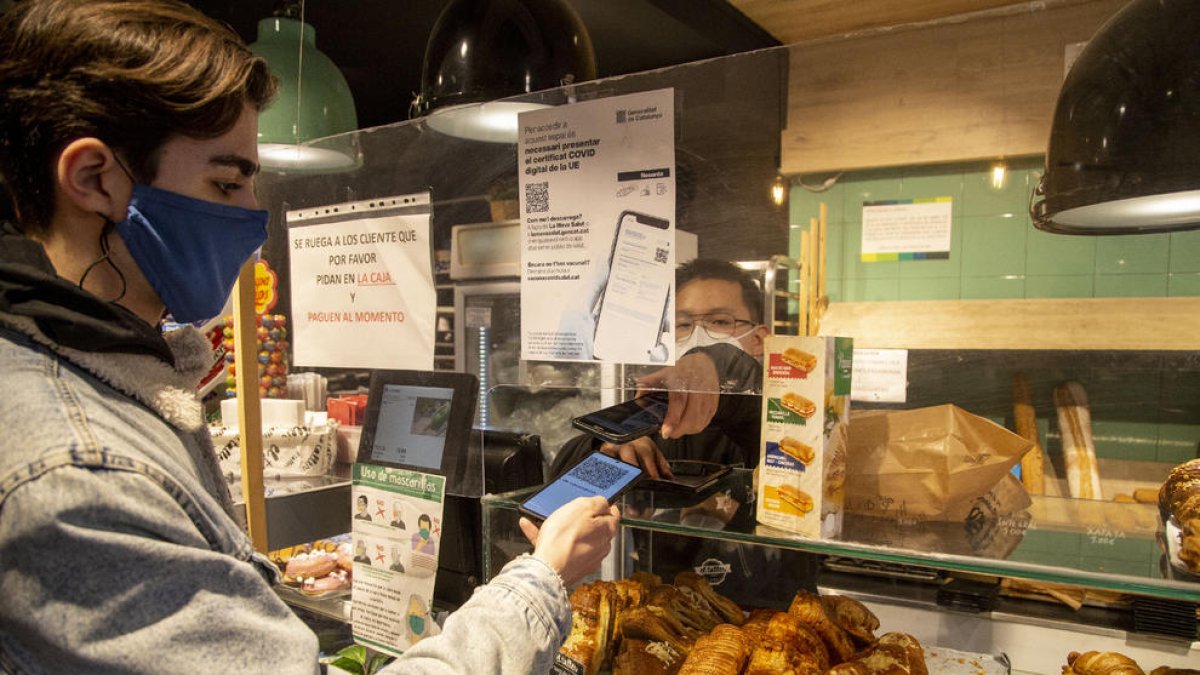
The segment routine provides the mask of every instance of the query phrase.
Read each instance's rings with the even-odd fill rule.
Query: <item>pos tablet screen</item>
[[[453,478],[464,469],[478,386],[474,375],[463,373],[421,371],[377,370],[372,373],[368,401],[357,458],[358,462],[436,473]]]

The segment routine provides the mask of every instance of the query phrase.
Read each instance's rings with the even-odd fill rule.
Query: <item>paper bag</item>
[[[982,508],[995,516],[1027,509],[1032,501],[1009,471],[1033,443],[991,421],[949,404],[903,411],[871,411],[854,415],[850,424],[847,464],[845,507],[847,512],[877,517],[922,520],[963,521]]]

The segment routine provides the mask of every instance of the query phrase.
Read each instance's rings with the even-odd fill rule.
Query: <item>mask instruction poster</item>
[[[352,497],[353,502],[352,535],[354,554],[351,613],[354,641],[391,654],[398,654],[422,639],[440,632],[431,612],[441,533],[445,479],[436,475],[366,464],[355,464],[353,468]]]
[[[518,167],[520,172],[522,251],[521,308],[522,358],[528,360],[588,361],[597,360],[634,364],[674,363],[674,343],[665,318],[673,316],[675,209],[674,91],[665,89],[522,113],[519,119]]]
[[[432,370],[433,366],[436,310],[436,295],[432,274],[430,232],[430,194],[422,193],[287,211],[290,265],[294,363],[298,366]]]

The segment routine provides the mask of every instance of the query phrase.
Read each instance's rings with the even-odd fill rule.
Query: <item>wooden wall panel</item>
[[[1063,75],[1064,51],[1067,44],[1086,41],[1109,16],[1126,3],[1122,0],[1095,0],[1085,3],[877,33],[854,38],[791,46],[788,124],[782,135],[782,172],[790,175],[849,169],[960,161],[1044,153],[1051,118]]]

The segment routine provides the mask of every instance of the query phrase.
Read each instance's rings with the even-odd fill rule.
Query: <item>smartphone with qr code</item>
[[[560,476],[547,484],[519,505],[518,509],[521,514],[535,521],[543,521],[559,508],[578,497],[603,496],[611,503],[639,482],[643,474],[642,468],[609,456],[599,451],[593,451]]]
[[[668,310],[674,277],[673,231],[668,220],[632,211],[625,211],[620,214],[610,255],[608,275],[600,300],[593,339],[593,356],[598,359],[626,363],[645,363],[668,361],[674,344],[660,348],[661,329]]]
[[[637,438],[651,434],[659,429],[666,415],[668,403],[668,395],[664,392],[654,392],[574,418],[571,424],[576,428],[603,441],[617,445],[627,443]]]

